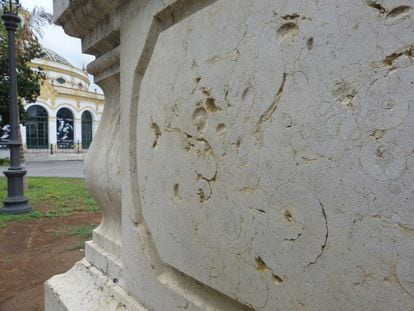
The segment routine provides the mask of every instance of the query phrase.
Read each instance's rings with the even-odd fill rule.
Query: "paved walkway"
[[[27,162],[38,161],[66,161],[81,160],[83,161],[85,159],[86,153],[82,153],[78,154],[74,153],[57,153],[50,155],[52,154],[35,154],[25,153],[25,158]]]
[[[52,160],[45,159],[41,160],[27,160],[26,163],[27,175],[33,177],[63,177],[80,178],[84,178],[84,162],[81,160],[68,160],[64,161],[60,160]],[[1,173],[9,167],[0,167]]]

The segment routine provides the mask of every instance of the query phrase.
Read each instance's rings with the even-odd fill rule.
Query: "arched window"
[[[26,133],[26,143],[28,149],[44,149],[48,148],[48,114],[45,108],[36,105],[28,108],[27,112]]]
[[[60,149],[74,149],[74,120],[72,112],[66,108],[61,108],[57,113],[57,134],[56,132],[57,138],[57,147]]]
[[[84,149],[88,149],[92,141],[92,116],[90,112],[88,111],[84,111],[86,112],[83,112],[81,117],[82,131],[82,148]]]

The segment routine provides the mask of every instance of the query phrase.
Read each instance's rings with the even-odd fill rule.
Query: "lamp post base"
[[[30,206],[28,204],[28,199],[24,197],[20,197],[22,198],[17,198],[7,199],[3,201],[4,205],[4,207],[0,209],[0,214],[21,214],[30,213],[32,210]]]
[[[22,214],[31,212],[32,210],[28,203],[28,199],[23,195],[23,177],[26,173],[26,171],[19,168],[14,170],[9,168],[9,170],[3,172],[7,176],[8,182],[8,191],[9,189],[8,197],[3,201],[4,207],[0,209],[0,214]]]

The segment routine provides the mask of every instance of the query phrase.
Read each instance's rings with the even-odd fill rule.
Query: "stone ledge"
[[[122,247],[114,237],[114,236],[109,235],[103,230],[102,230],[101,226],[98,226],[93,232],[93,238],[94,244],[104,251],[114,255],[114,256],[119,258],[121,254],[121,249]],[[112,239],[109,238],[112,237]]]
[[[107,275],[116,282],[122,282],[122,263],[120,259],[114,255],[107,252],[101,248],[95,243],[93,241],[89,241],[85,243],[85,249],[86,259],[97,268]]]
[[[114,283],[113,280],[91,265],[88,261],[84,259],[76,264],[73,268],[64,274],[55,276],[45,283],[45,299],[46,303],[45,308],[46,311],[54,311],[105,310],[111,311],[116,310],[147,311],[147,309],[138,303],[130,296],[126,293],[122,287]]]
[[[120,54],[120,50],[119,45],[113,49],[95,60],[89,64],[88,64],[87,68],[88,72],[89,72],[95,76],[95,81],[99,81],[103,79],[102,77],[108,75],[108,71],[112,73],[108,76],[119,73]]]

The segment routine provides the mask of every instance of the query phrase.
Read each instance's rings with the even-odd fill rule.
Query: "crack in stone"
[[[287,20],[295,20],[301,17],[301,15],[297,13],[295,13],[291,14],[282,16],[282,19]]]
[[[283,73],[283,78],[280,86],[277,93],[276,94],[272,103],[265,112],[261,115],[257,124],[256,125],[256,141],[257,143],[262,142],[263,138],[263,127],[265,123],[269,120],[277,109],[279,103],[283,95],[284,91],[284,89],[288,74],[287,73]]]
[[[302,235],[302,233],[299,233],[296,238],[289,238],[291,239],[285,238],[284,241],[293,242],[297,241]]]
[[[216,165],[214,176],[210,178],[208,178],[197,172],[197,180],[204,180],[208,185],[209,189],[209,193],[204,192],[203,188],[199,188],[197,191],[197,195],[198,195],[200,199],[200,203],[205,203],[211,198],[213,194],[212,187],[212,183],[216,181],[217,176],[218,172],[218,164],[212,148],[208,140],[202,137],[196,137],[188,133],[183,131],[179,128],[175,128],[167,127],[167,131],[173,133],[183,134],[187,137],[187,142],[184,148],[185,151],[190,152],[191,150],[195,151],[196,147],[194,143],[191,140],[204,143],[205,147],[203,151],[198,151],[197,153],[198,157],[211,156],[214,158]]]
[[[152,122],[151,125],[151,129],[153,130],[155,137],[152,146],[154,148],[158,145],[160,136],[161,136],[161,131],[159,127],[156,123]]]
[[[248,206],[249,210],[251,210],[255,212],[261,213],[262,214],[266,214],[266,211],[263,209],[258,208],[254,207]]]
[[[414,44],[413,44],[409,46],[401,49],[385,57],[385,58],[383,61],[384,64],[389,66],[393,65],[396,60],[400,57],[405,55],[406,56],[410,57],[414,57]]]
[[[383,59],[371,63],[371,66],[375,68],[388,67],[388,72],[383,75],[380,77],[375,79],[371,82],[369,86],[371,87],[374,83],[383,78],[387,77],[392,71],[396,69],[395,65],[399,58],[403,56],[407,56],[408,58],[413,59],[414,57],[414,44],[410,44],[410,45],[403,47],[388,55]]]
[[[321,209],[325,222],[326,233],[324,242],[321,247],[321,251],[318,255],[314,261],[310,262],[309,263],[307,266],[308,268],[312,265],[316,264],[323,254],[328,242],[329,231],[328,226],[328,221],[325,209],[323,203],[319,200],[320,205]]]
[[[203,180],[206,182],[207,182],[209,189],[209,193],[205,193],[203,188],[200,187],[197,192],[198,197],[199,196],[201,205],[202,204],[205,203],[212,197],[213,193],[211,185],[216,179],[217,174],[217,170],[216,169],[215,174],[211,179],[209,179],[198,173],[197,180]]]
[[[210,183],[216,181],[217,173],[217,169],[215,172],[215,175],[211,178],[210,179],[203,176],[204,175],[198,174],[199,178],[204,180]]]

